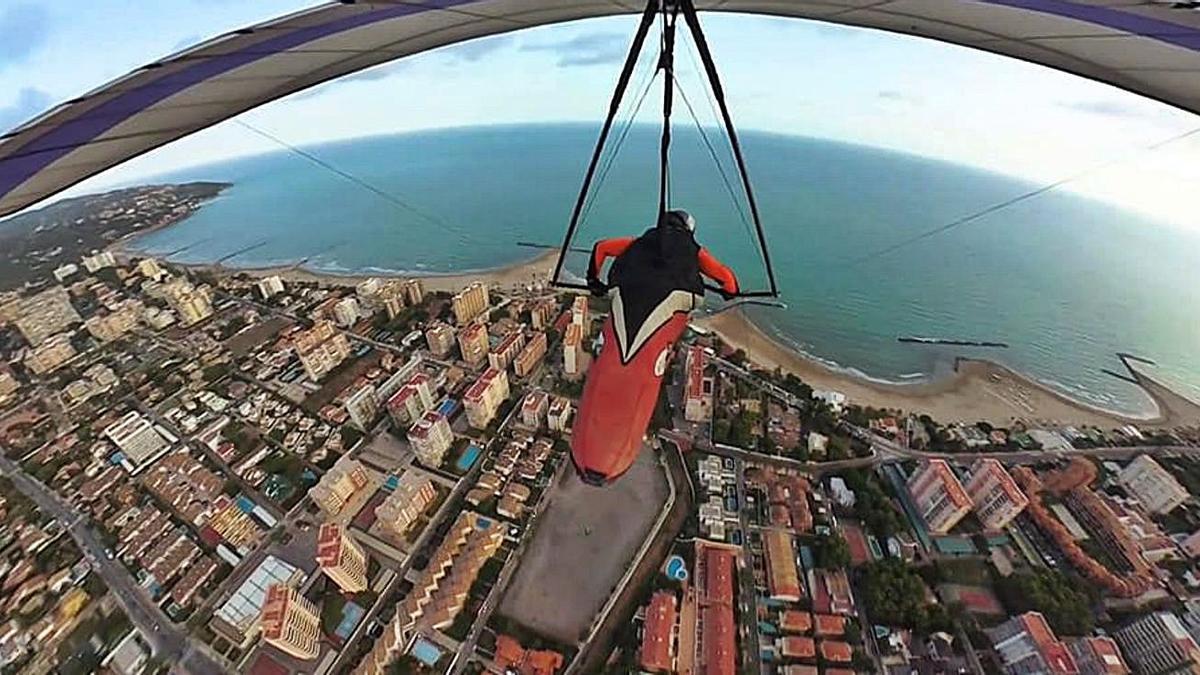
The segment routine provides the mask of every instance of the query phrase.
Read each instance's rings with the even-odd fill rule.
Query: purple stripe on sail
[[[1155,18],[1130,13],[1110,7],[1081,4],[1067,0],[977,0],[984,3],[1028,10],[1082,21],[1139,36],[1150,38],[1195,51],[1200,51],[1200,31],[1187,26]]]
[[[248,46],[238,51],[198,61],[192,65],[130,90],[84,113],[77,118],[52,128],[13,152],[14,157],[0,160],[0,197],[4,196],[54,162],[146,109],[195,85],[234,69],[329,36],[398,17],[470,3],[475,0],[429,0],[425,6],[401,5],[356,14],[322,24],[297,29]]]

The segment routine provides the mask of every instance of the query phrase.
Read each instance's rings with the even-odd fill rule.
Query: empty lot
[[[543,514],[518,570],[501,602],[500,613],[548,637],[566,643],[574,643],[584,635],[650,530],[667,498],[668,486],[662,469],[650,451],[644,451],[628,473],[611,486],[600,488],[584,485],[570,470],[551,488],[549,505]]]

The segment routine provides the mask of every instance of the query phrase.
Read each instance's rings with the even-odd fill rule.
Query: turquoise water
[[[1115,365],[1114,351],[1127,350],[1158,361],[1156,375],[1200,399],[1200,235],[1155,223],[1147,217],[1064,192],[1049,193],[891,253],[856,264],[862,256],[1030,190],[1031,184],[965,167],[881,150],[806,138],[744,132],[743,141],[787,311],[753,311],[756,322],[812,356],[876,379],[908,382],[946,371],[957,354],[973,354],[969,349],[902,345],[895,336],[908,334],[1005,341],[1011,349],[974,353],[996,359],[1090,403],[1131,412],[1145,412],[1150,404],[1138,390],[1099,371]],[[230,266],[256,267],[307,260],[308,268],[336,272],[445,272],[491,267],[530,258],[531,251],[513,245],[519,240],[559,243],[595,138],[595,128],[581,125],[542,125],[451,130],[357,140],[311,148],[318,157],[397,197],[414,210],[406,209],[288,151],[189,170],[167,178],[233,181],[234,187],[187,221],[137,240],[132,246],[182,262],[214,262],[242,249],[252,249],[223,261]],[[697,133],[676,132],[672,202],[698,215],[700,240],[738,269],[746,288],[766,283],[752,240]],[[640,231],[652,219],[657,201],[656,131],[635,127],[613,165],[576,240],[585,248],[596,236]]]

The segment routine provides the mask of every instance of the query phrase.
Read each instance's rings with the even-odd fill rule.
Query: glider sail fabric
[[[283,96],[394,59],[483,36],[576,19],[639,12],[642,4],[609,0],[348,0],[335,2],[233,32],[145,66],[10,131],[0,131],[0,217],[26,208],[106,169]],[[694,0],[698,11],[746,12],[822,20],[916,35],[985,50],[1071,72],[1200,113],[1200,13],[1164,2],[1114,6],[1109,0],[750,0]]]

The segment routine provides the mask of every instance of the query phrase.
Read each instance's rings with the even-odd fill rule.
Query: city
[[[0,675],[1200,675],[1200,226],[1193,197],[1200,167],[1200,0],[661,0],[590,2],[551,0],[301,0],[118,2],[0,1]]]
[[[1200,670],[1200,427],[1104,429],[1019,419],[1007,427],[861,407],[838,391],[813,389],[793,375],[765,369],[697,323],[675,349],[643,453],[629,472],[604,489],[585,485],[574,475],[569,448],[573,414],[609,308],[607,300],[555,291],[536,273],[516,284],[473,282],[447,293],[414,278],[299,281],[278,274],[225,274],[100,250],[0,298],[1,575],[0,660],[6,673],[219,673],[775,673],[790,675],[869,673],[1173,673]]]

